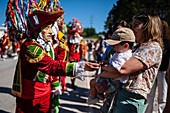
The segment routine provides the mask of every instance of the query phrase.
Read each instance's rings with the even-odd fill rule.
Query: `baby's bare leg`
[[[94,78],[95,79],[91,79],[90,82],[90,96],[95,97],[97,96],[97,91],[95,87],[96,85],[96,79]]]

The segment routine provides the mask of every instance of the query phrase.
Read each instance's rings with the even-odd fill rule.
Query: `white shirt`
[[[132,50],[129,50],[124,52],[118,53],[116,52],[112,57],[109,62],[109,64],[113,66],[113,67],[119,71],[125,62],[131,57],[132,57]],[[117,80],[120,80],[120,82],[125,83],[126,83],[129,78],[129,75],[127,75],[120,78],[115,79]]]

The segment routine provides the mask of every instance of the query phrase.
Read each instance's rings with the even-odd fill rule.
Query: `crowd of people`
[[[27,12],[20,12],[20,14],[28,13],[27,17],[23,23],[27,20],[27,28],[29,35],[27,33],[19,32],[20,29],[15,26],[17,25],[13,19],[14,15],[12,15],[11,3],[15,9],[19,6],[12,4],[12,0],[10,0],[7,9],[7,15],[8,31],[5,32],[0,42],[1,50],[0,48],[1,57],[4,62],[8,55],[7,51],[12,50],[11,56],[18,56],[18,60],[13,80],[12,93],[16,95],[16,113],[36,113],[40,112],[47,113],[59,112],[58,108],[60,95],[66,91],[67,91],[66,80],[65,82],[66,76],[70,77],[73,90],[77,89],[75,83],[76,79],[85,80],[84,75],[84,71],[96,71],[95,76],[90,82],[90,93],[86,103],[90,105],[99,102],[99,100],[103,100],[103,104],[100,110],[101,113],[152,113],[153,109],[153,103],[156,91],[156,87],[158,87],[158,113],[169,113],[169,102],[167,97],[168,93],[169,73],[166,74],[169,64],[170,51],[169,38],[169,28],[167,22],[160,19],[159,15],[142,12],[137,14],[132,17],[132,25],[128,24],[125,20],[118,20],[111,29],[109,29],[106,35],[100,33],[97,40],[90,40],[86,41],[84,38],[83,27],[77,18],[73,18],[73,22],[67,28],[63,18],[64,10],[55,4],[45,0],[40,1],[39,6],[33,2],[29,1],[29,4],[33,3],[34,9],[25,9],[19,11],[27,10]],[[11,29],[15,31],[15,35],[10,33]],[[101,72],[98,71],[101,66]],[[54,5],[51,8],[50,4]],[[18,37],[17,33],[21,34]],[[23,17],[20,21],[23,21]],[[25,26],[19,27],[24,28]]]
[[[4,60],[9,57],[14,57],[14,61],[15,60],[17,59],[17,55],[19,54],[17,54],[19,50],[20,44],[19,42],[15,40],[11,40],[7,32],[8,31],[4,31],[4,33],[3,37],[0,37],[0,59],[1,57],[2,61],[6,61]]]
[[[109,39],[104,40],[105,44],[102,44],[102,37],[94,43],[93,52],[88,51],[89,55],[93,53],[94,57],[93,59],[98,62],[102,62],[102,73],[96,73],[95,78],[90,81],[90,95],[87,100],[87,104],[96,104],[99,100],[103,100],[104,104],[100,111],[103,113],[132,113],[130,112],[139,113],[152,113],[155,99],[155,95],[158,94],[158,106],[157,111],[160,113],[168,113],[169,107],[168,109],[169,104],[167,94],[168,96],[168,86],[167,81],[169,76],[168,73],[166,74],[169,64],[170,51],[169,38],[170,40],[169,31],[169,27],[167,22],[160,19],[158,15],[149,13],[143,13],[136,14],[133,19],[132,27],[124,20],[120,20],[116,22],[111,30],[112,32],[109,31],[107,34]],[[132,49],[132,55],[124,55],[120,56],[116,53],[122,53],[121,49],[128,47],[127,40],[126,42],[128,34],[123,35],[125,29],[129,29],[132,29],[135,37],[135,40]],[[98,55],[98,51],[102,53],[102,59],[100,59],[100,55]],[[155,91],[158,87],[158,92]],[[123,46],[124,42],[126,45]],[[131,34],[131,39],[133,36]],[[105,47],[102,49],[100,48]]]

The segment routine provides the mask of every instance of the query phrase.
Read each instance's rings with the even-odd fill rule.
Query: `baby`
[[[107,43],[110,45],[112,45],[112,47],[116,53],[113,55],[109,62],[109,65],[111,65],[118,71],[120,70],[123,65],[132,55],[132,51],[131,49],[135,41],[135,37],[133,31],[131,29],[127,28],[121,28],[117,30],[113,33],[113,34],[111,38],[105,41]],[[116,91],[121,85],[122,84],[126,83],[129,78],[129,75],[122,76],[121,78],[114,79],[106,78],[105,75],[107,72],[105,71],[100,74],[100,77],[98,77],[98,75],[93,79],[90,82],[90,95],[87,100],[86,103],[90,105],[90,104],[94,104],[98,102],[100,97],[101,97],[101,93],[98,93],[96,89],[96,83],[100,83],[102,80],[106,80],[110,86],[107,90],[106,93],[110,93]]]

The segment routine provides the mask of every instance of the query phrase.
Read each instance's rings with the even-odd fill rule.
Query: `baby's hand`
[[[104,64],[109,64],[109,61],[105,61],[107,60],[103,61]]]
[[[102,61],[104,62],[99,62],[100,66],[103,67],[105,65],[109,64],[109,61]]]
[[[104,60],[103,62],[98,62],[101,64],[105,64],[103,65],[108,64],[109,64],[109,61]]]

